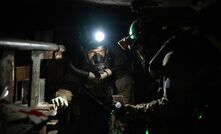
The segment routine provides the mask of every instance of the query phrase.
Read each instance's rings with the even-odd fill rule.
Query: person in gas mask
[[[74,104],[73,108],[74,114],[79,115],[79,133],[83,134],[90,133],[96,133],[100,134],[107,133],[108,128],[108,115],[112,111],[110,111],[113,101],[112,102],[113,87],[111,79],[112,72],[109,66],[108,52],[105,42],[103,33],[99,32],[93,35],[92,30],[87,27],[86,26],[80,34],[81,48],[80,48],[83,56],[79,56],[83,61],[79,67],[73,62],[69,62],[69,69],[65,75],[64,88],[57,91],[56,94],[56,98],[52,99],[52,102],[59,106],[68,106],[72,99],[73,96],[74,100]]]
[[[112,66],[112,57],[108,50],[108,35],[105,36],[101,31],[104,32],[102,27],[97,31],[86,25],[79,34],[80,44],[81,42],[80,49],[82,51],[76,51],[77,57],[70,59],[69,65],[64,77],[64,82],[63,87],[56,92],[55,96],[52,100],[52,104],[53,103],[60,107],[67,107],[67,105],[70,110],[70,115],[74,116],[69,119],[72,123],[71,129],[73,129],[73,133],[80,134],[86,134],[90,133],[97,134],[108,134],[109,132],[110,121],[112,110],[116,108],[115,106],[116,102],[112,100],[112,95],[116,93],[116,89],[114,84]],[[69,131],[64,133],[69,133]]]
[[[134,120],[137,118],[144,120],[146,120],[147,128],[149,128],[149,133],[163,133],[167,134],[186,133],[194,133],[195,121],[196,117],[194,111],[193,87],[194,83],[193,79],[194,73],[194,69],[197,65],[197,59],[194,63],[195,58],[194,53],[194,45],[199,43],[196,39],[191,33],[189,29],[175,28],[171,31],[167,29],[166,31],[163,30],[161,25],[155,25],[158,23],[148,18],[142,17],[137,19],[131,24],[130,29],[134,29],[129,36],[125,37],[121,40],[118,43],[123,50],[128,50],[132,57],[137,57],[140,59],[143,69],[153,78],[157,81],[157,85],[154,89],[157,96],[155,97],[147,96],[148,100],[142,102],[135,105],[128,104],[124,107],[125,113],[122,117],[122,120],[129,121]],[[149,40],[154,39],[150,37],[158,39],[154,41],[161,41],[163,42],[158,42],[160,47],[157,47],[157,43]],[[185,53],[188,49],[188,55]],[[134,130],[133,134],[137,134]],[[144,130],[140,133],[145,133]],[[144,51],[146,48],[146,52]]]
[[[163,29],[162,25],[157,21],[152,18],[148,17],[144,17],[134,20],[131,24],[129,30],[129,35],[125,37],[118,42],[119,45],[131,59],[131,67],[133,72],[133,76],[135,81],[135,103],[137,104],[145,102],[150,102],[153,100],[159,100],[152,103],[157,103],[153,106],[162,105],[167,102],[166,94],[164,92],[161,84],[162,78],[163,80],[161,73],[163,57],[169,50],[170,52],[170,47],[166,41],[171,41],[172,37],[167,31]],[[150,122],[149,116],[145,118],[149,120],[146,120],[141,116],[139,114],[138,118],[130,120],[129,123],[132,127],[128,128],[129,133],[137,134],[140,133],[145,133],[146,126]],[[155,56],[157,52],[161,47],[162,51],[159,55]],[[153,60],[150,67],[148,62],[152,61],[152,57],[156,57],[156,60]],[[126,109],[134,106],[135,105],[126,104]],[[131,113],[130,116],[134,116]]]

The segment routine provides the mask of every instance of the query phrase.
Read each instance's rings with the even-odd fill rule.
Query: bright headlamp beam
[[[105,37],[104,33],[99,31],[95,33],[95,39],[99,42],[103,41]]]

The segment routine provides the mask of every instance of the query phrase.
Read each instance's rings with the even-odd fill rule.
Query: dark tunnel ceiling
[[[114,19],[123,24],[129,24],[129,22],[133,13],[132,7],[137,5],[132,5],[132,0],[33,0],[35,1],[26,0],[14,1],[10,0],[5,4],[0,2],[2,6],[0,14],[1,18],[1,22],[0,28],[4,30],[10,29],[23,29],[21,28],[28,29],[32,28],[45,27],[49,28],[51,27],[72,25],[77,20],[85,18],[84,14],[94,14],[99,13],[105,16],[113,16]],[[203,1],[201,7],[206,7],[217,0],[142,0],[146,3],[144,8],[148,10],[144,11],[145,15],[151,15],[158,16],[164,20],[173,21],[172,23],[180,22],[191,21],[194,17],[192,10],[185,10],[186,7],[193,9],[195,3],[199,1]],[[209,14],[208,16],[213,15],[217,15],[215,14]]]
[[[78,21],[86,18],[85,16],[98,14],[102,17],[115,18],[116,21],[121,19],[120,23],[127,24],[129,19],[128,17],[131,13],[130,6],[117,6],[110,4],[106,4],[106,0],[104,4],[99,4],[95,1],[73,0],[37,0],[33,1],[27,0],[22,0],[20,1],[7,1],[7,3],[1,3],[2,7],[0,11],[1,20],[5,20],[0,22],[0,29],[5,31],[10,30],[17,31],[28,29],[40,29],[44,28],[47,29],[65,26],[66,27],[73,25]]]
[[[124,6],[131,7],[132,3],[138,2],[143,3],[150,7],[193,7],[196,3],[200,3],[206,5],[208,5],[217,1],[219,0],[33,0],[24,0],[16,1],[10,0],[8,1],[4,1],[6,2],[11,4],[11,5],[19,3],[32,4],[48,4],[48,3],[52,4],[56,4],[56,3],[62,6],[67,4],[71,6],[78,6],[80,2],[80,4],[92,4],[101,5],[118,6]]]
[[[72,5],[76,5],[78,3],[98,4],[102,5],[119,6],[126,6],[130,7],[131,5],[131,3],[138,2],[145,3],[149,6],[163,7],[192,7],[197,3],[201,3],[208,5],[217,1],[219,0],[37,0],[33,1],[27,0],[21,0],[18,2],[23,2],[21,1],[32,3],[40,3],[42,4],[50,2],[51,3],[60,3],[61,5],[67,3]]]
[[[122,6],[131,6],[131,3],[135,1],[139,1],[149,3],[149,5],[157,5],[159,7],[189,7],[193,6],[194,2],[198,1],[196,0],[71,0],[74,1],[81,1],[91,3],[101,4],[105,5]],[[203,1],[207,1],[209,0],[205,0]],[[213,1],[215,0],[211,0]]]

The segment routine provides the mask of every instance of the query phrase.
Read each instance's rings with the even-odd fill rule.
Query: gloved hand
[[[116,101],[114,101],[113,105],[114,105],[116,109],[117,107],[117,109],[122,107],[122,104],[120,102]]]
[[[100,78],[98,79],[102,80],[107,78],[112,75],[112,73],[111,69],[107,68],[108,69],[105,69],[104,73],[100,74]]]
[[[62,97],[58,97],[54,98],[51,100],[53,104],[55,104],[57,106],[61,107],[65,106],[66,108],[68,105],[68,101]]]
[[[73,95],[71,91],[64,89],[59,89],[56,93],[56,95],[55,93],[56,98],[54,98],[51,100],[53,104],[55,104],[57,106],[61,107],[66,106],[67,107],[68,106],[68,102],[71,102]]]
[[[129,104],[125,104],[125,107],[124,105],[126,113],[133,111],[137,110],[136,109],[136,106],[134,105]]]
[[[107,78],[112,75],[112,73],[111,69],[108,68],[106,69],[105,70],[101,75],[100,73],[100,77],[96,77],[94,73],[90,72],[89,71],[88,79],[93,80],[102,80]]]

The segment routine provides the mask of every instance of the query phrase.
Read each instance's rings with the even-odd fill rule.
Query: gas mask
[[[95,79],[98,80],[102,80],[107,78],[112,75],[112,72],[110,68],[108,68],[108,55],[107,57],[108,52],[106,48],[108,43],[108,37],[106,40],[103,30],[105,30],[101,27],[100,27],[95,31],[93,28],[85,27],[80,35],[80,39],[82,44],[81,47],[82,52],[84,53],[85,59],[88,65],[86,71],[84,69],[83,74],[86,74],[87,78],[93,80]]]
[[[118,44],[124,51],[128,51],[137,56],[141,63],[144,70],[145,70],[146,61],[146,57],[144,53],[143,46],[143,45],[139,43],[138,39],[134,39],[130,38],[134,35],[132,34],[130,34],[130,35],[123,38],[119,41],[118,40]]]
[[[105,70],[107,65],[106,51],[103,47],[99,47],[88,51],[87,54],[87,58],[89,63],[92,68],[93,72],[96,76],[100,76],[100,74],[103,74]]]
[[[136,42],[136,39],[131,39],[131,36],[133,36],[133,34],[130,35],[123,38],[119,41],[118,40],[118,44],[124,51],[131,50]]]

